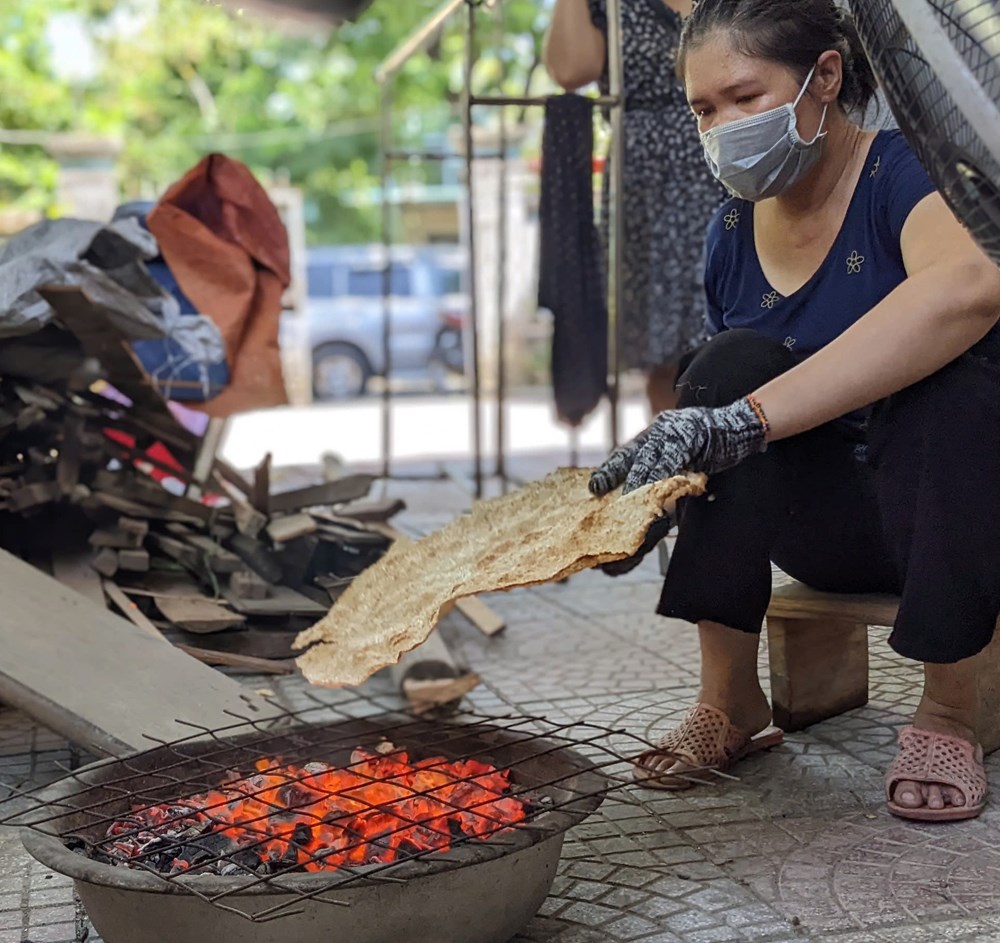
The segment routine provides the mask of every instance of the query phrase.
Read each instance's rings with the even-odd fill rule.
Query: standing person
[[[725,194],[705,164],[696,129],[674,66],[683,17],[691,13],[692,0],[622,0],[622,32],[625,110],[624,123],[624,232],[620,345],[621,364],[626,368],[645,371],[649,403],[653,414],[676,406],[675,386],[679,360],[703,338],[704,312],[702,255],[707,224]],[[545,65],[557,84],[572,92],[594,81],[605,81],[607,64],[606,0],[557,0],[545,50]],[[608,187],[605,176],[603,224],[606,232]]]
[[[706,282],[712,339],[698,351],[680,381],[681,408],[661,414],[639,437],[615,451],[591,479],[591,490],[601,495],[624,483],[625,491],[687,469],[709,474],[709,496],[686,501],[658,612],[697,624],[702,657],[700,695],[684,721],[638,762],[637,777],[651,787],[684,788],[692,769],[724,769],[748,753],[781,740],[756,673],[759,635],[771,592],[770,562],[812,587],[832,592],[893,592],[902,598],[889,643],[898,654],[924,664],[923,695],[886,778],[887,807],[897,816],[925,820],[966,819],[982,812],[988,790],[978,738],[978,682],[1000,610],[1000,273],[956,220],[899,131],[866,131],[857,123],[877,88],[851,17],[831,0],[700,0],[685,26],[679,64],[707,157],[736,197],[719,209],[708,232]]]

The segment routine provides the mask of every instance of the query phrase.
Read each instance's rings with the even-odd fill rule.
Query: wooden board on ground
[[[375,476],[364,474],[353,474],[322,484],[269,495],[269,510],[271,514],[296,512],[314,506],[332,506],[359,499],[366,496],[375,480]]]
[[[413,712],[418,715],[425,713],[445,705],[456,703],[478,686],[481,680],[476,673],[469,673],[454,679],[431,679],[421,680],[409,679],[404,682],[403,689]]]
[[[327,614],[327,608],[290,588],[278,585],[270,586],[268,597],[263,599],[248,599],[240,596],[228,589],[224,590],[224,595],[229,603],[236,611],[249,616],[263,616],[300,615],[314,616]]]
[[[334,523],[349,521],[365,523],[371,522],[384,523],[406,508],[406,504],[402,499],[394,498],[384,499],[363,499],[346,504],[339,509],[340,513],[330,517]],[[317,516],[322,517],[324,512],[320,512]]]
[[[492,636],[502,631],[506,626],[505,619],[476,597],[467,597],[457,601],[455,605],[456,610],[466,617],[480,632],[487,636]]]
[[[245,492],[242,493],[226,478],[217,472],[213,476],[216,483],[229,498],[231,505],[235,524],[240,533],[252,538],[256,537],[267,523],[267,517],[253,507],[244,497]]]
[[[104,580],[103,585],[104,591],[122,615],[132,622],[136,628],[157,641],[166,642],[159,630],[128,596],[111,580]]]
[[[93,551],[88,547],[80,550],[58,552],[54,553],[52,559],[53,576],[63,585],[79,593],[101,607],[106,603],[100,574],[91,566]]]
[[[199,439],[181,424],[170,410],[165,399],[161,396],[131,346],[110,321],[105,309],[94,303],[82,289],[71,286],[53,286],[40,289],[40,293],[55,311],[62,326],[75,335],[86,353],[100,362],[110,376],[115,377],[115,387],[129,399],[135,408],[129,416],[135,419],[135,410],[141,411],[143,424],[149,431],[181,453],[182,460],[193,456]]]
[[[305,513],[294,513],[286,516],[274,518],[267,526],[266,530],[271,539],[276,543],[284,543],[294,539],[314,533],[319,528],[314,518]]]
[[[280,715],[280,709],[248,693],[235,681],[151,636],[5,551],[0,551],[0,583],[3,587],[4,620],[0,620],[0,701],[18,708],[89,751],[113,756],[153,746],[152,737],[168,741],[191,736],[196,730],[182,721],[210,728],[237,725],[235,714],[261,720]]]
[[[202,553],[210,570],[218,574],[231,574],[244,568],[243,562],[234,554],[206,535],[190,533],[183,536],[182,540]]]
[[[261,513],[267,514],[269,497],[271,489],[270,484],[272,460],[272,455],[269,451],[254,471],[254,476],[252,488],[249,497],[250,504]]]
[[[131,576],[127,585],[123,581],[119,581],[120,588],[131,596],[168,596],[182,598],[207,598],[193,579],[185,572],[154,571],[139,575]]]
[[[294,663],[290,660],[284,662],[237,654],[218,651],[183,644],[179,644],[175,647],[204,664],[235,668],[259,674],[287,675],[294,671]]]
[[[168,595],[155,597],[156,606],[164,617],[175,626],[196,634],[210,634],[223,631],[241,625],[245,622],[245,616],[231,611],[206,598],[180,598]]]
[[[167,629],[173,642],[198,647],[207,651],[249,656],[269,660],[283,661],[294,658],[297,653],[291,648],[296,632],[282,628],[258,628],[251,624],[249,628],[241,628],[237,630],[209,635],[199,635],[172,628]]]

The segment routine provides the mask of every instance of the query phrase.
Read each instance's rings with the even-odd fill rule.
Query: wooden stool
[[[892,626],[900,603],[895,596],[821,593],[810,589],[779,571],[774,571],[767,625],[774,724],[787,731],[795,731],[868,703],[868,626]],[[1000,626],[984,656],[985,668],[980,677],[980,719],[977,732],[986,754],[1000,748]]]

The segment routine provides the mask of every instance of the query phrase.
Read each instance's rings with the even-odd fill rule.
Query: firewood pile
[[[322,616],[347,582],[384,553],[393,539],[385,526],[403,502],[366,500],[374,479],[370,475],[348,474],[283,491],[272,487],[269,458],[246,476],[213,454],[213,447],[178,421],[108,317],[77,288],[44,293],[59,316],[60,329],[52,328],[50,351],[44,333],[32,336],[35,358],[20,356],[16,376],[5,370],[0,383],[0,544],[93,599],[112,606],[145,628],[151,625],[203,661],[260,671],[288,672],[294,634]],[[74,352],[66,367],[52,377],[51,360],[60,349]],[[11,362],[10,342],[0,340],[0,362]]]
[[[389,524],[403,502],[369,500],[373,477],[330,467],[288,487],[280,484],[267,459],[247,475],[229,466],[217,453],[225,423],[201,413],[191,403],[208,402],[207,413],[216,417],[214,396],[231,394],[241,375],[251,404],[271,402],[269,390],[254,386],[272,375],[257,368],[274,353],[266,343],[227,348],[218,325],[202,314],[181,314],[178,300],[151,277],[145,263],[159,257],[157,243],[132,218],[106,226],[73,220],[48,221],[0,247],[0,548],[22,558],[98,604],[119,611],[143,633],[165,639],[205,663],[256,672],[290,673],[295,635],[321,618],[352,579],[383,556],[397,535]],[[450,704],[479,680],[462,674],[443,643],[411,654],[397,666],[396,683],[415,707]],[[476,599],[461,600],[456,607],[486,634],[501,631],[504,622]],[[230,379],[210,379],[221,363]]]

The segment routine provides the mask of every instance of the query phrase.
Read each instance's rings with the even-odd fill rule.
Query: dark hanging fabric
[[[539,306],[551,310],[554,320],[551,372],[557,414],[560,420],[576,427],[596,407],[607,390],[608,322],[603,273],[604,259],[594,218],[593,173],[593,122],[591,101],[576,94],[551,97],[546,103],[542,151],[540,210],[540,261]]]

